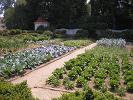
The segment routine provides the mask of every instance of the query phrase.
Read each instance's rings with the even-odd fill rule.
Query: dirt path
[[[11,82],[15,84],[18,83],[19,83],[23,81],[27,80],[27,83],[29,87],[30,87],[33,94],[33,96],[34,96],[42,100],[51,100],[51,98],[55,97],[59,97],[62,93],[63,92],[54,91],[46,89],[42,89],[36,88],[33,87],[44,86],[45,84],[45,82],[47,79],[56,68],[60,68],[63,67],[64,63],[65,62],[69,61],[69,60],[77,57],[77,55],[84,53],[86,52],[84,51],[91,49],[96,46],[96,43],[92,44],[83,48],[77,50],[72,53],[71,54],[64,57],[58,60],[43,67],[37,70],[36,70],[29,74],[23,77],[17,79]]]

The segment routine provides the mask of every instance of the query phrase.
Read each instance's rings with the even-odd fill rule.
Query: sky
[[[0,17],[3,17],[3,14],[0,14]],[[87,4],[89,1],[91,0],[87,0]]]
[[[91,0],[87,0],[87,4],[89,1]]]

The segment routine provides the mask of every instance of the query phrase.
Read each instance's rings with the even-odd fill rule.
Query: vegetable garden
[[[26,33],[10,36],[12,37],[6,36],[2,36],[0,39],[0,53],[2,53],[0,56],[0,76],[5,78],[9,78],[15,76],[21,75],[26,72],[26,70],[32,69],[35,68],[40,65],[45,63],[54,58],[56,58],[64,54],[74,50],[83,46],[90,45],[88,44],[92,43],[91,41],[86,39],[82,40],[74,40],[62,39],[58,39],[56,38],[52,39],[52,34],[54,33],[47,31],[43,32],[33,33]],[[32,46],[34,47],[29,47]],[[2,54],[5,53],[4,55]]]
[[[76,58],[69,61],[65,63],[64,67],[60,69],[56,69],[48,79],[47,82],[47,84],[51,86],[68,90],[82,90],[86,89],[86,87],[90,86],[90,84],[92,81],[94,86],[93,86],[94,92],[93,94],[95,98],[96,100],[100,100],[100,97],[95,97],[96,95],[96,93],[99,93],[99,95],[101,95],[101,93],[102,92],[104,96],[100,96],[104,99],[101,100],[107,100],[105,94],[106,96],[106,93],[114,94],[118,96],[125,96],[126,91],[129,94],[133,92],[133,65],[130,61],[129,58],[130,54],[128,52],[124,47],[124,46],[120,44],[123,43],[123,40],[114,40],[117,42],[112,42],[113,44],[113,46],[111,47],[107,45],[101,46],[99,46],[90,51],[88,51],[85,53],[81,55],[80,55]],[[66,100],[62,98],[71,98],[71,99],[67,99],[67,100],[71,100],[73,98],[74,97],[76,98],[76,96],[73,96],[74,95],[75,94],[71,94],[68,96],[66,96],[66,95],[58,100]],[[110,100],[115,100],[117,99],[112,99],[112,95],[107,98]],[[99,45],[101,45],[104,43],[100,44],[102,42],[101,41],[100,41]],[[95,90],[97,90],[101,91],[100,92],[97,92]],[[119,45],[114,47],[114,43],[115,45]],[[84,99],[78,99],[81,100],[86,100]],[[72,95],[72,97],[68,97]],[[84,95],[80,96],[83,97],[83,96]]]

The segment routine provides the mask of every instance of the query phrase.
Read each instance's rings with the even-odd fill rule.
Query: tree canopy
[[[131,9],[133,8],[132,6],[133,0],[92,0],[90,1],[92,8],[92,12],[91,10],[92,16],[97,16],[106,17],[106,22],[114,29],[118,29],[125,28],[129,25],[128,24],[130,17]]]
[[[83,16],[87,14],[87,9],[86,0],[17,0],[14,5],[14,7],[8,9],[5,13],[5,21],[7,25],[8,28],[14,28],[29,29],[33,29],[33,22],[39,17],[43,17],[43,18],[48,20],[51,24],[52,25],[56,27],[78,27],[78,25],[77,24],[79,19]],[[10,14],[10,18],[9,16]]]

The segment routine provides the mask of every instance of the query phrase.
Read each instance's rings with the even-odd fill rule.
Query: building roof
[[[45,20],[41,17],[37,17],[39,18],[34,22],[35,24],[40,23],[47,23],[49,22]]]

